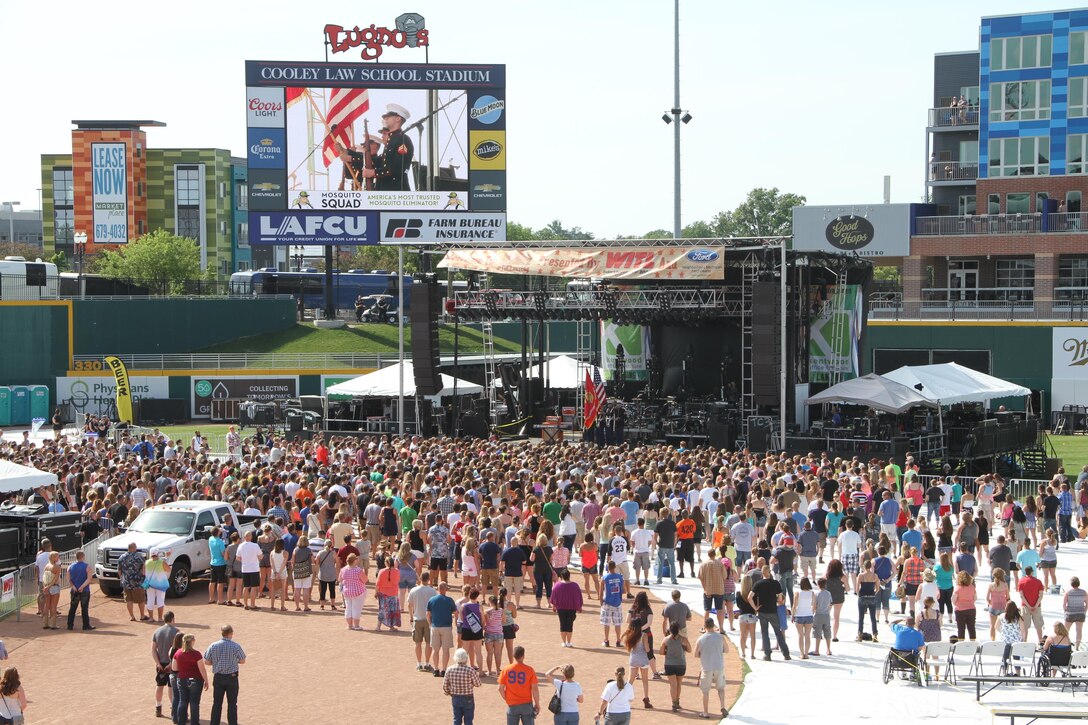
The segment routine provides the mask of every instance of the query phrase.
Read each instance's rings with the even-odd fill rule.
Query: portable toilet
[[[30,403],[30,420],[33,421],[39,419],[45,420],[47,426],[53,414],[50,408],[50,398],[48,386],[42,385],[34,385],[29,387]]]
[[[13,386],[11,398],[11,425],[28,425],[30,422],[30,404],[29,389],[25,386]]]
[[[7,386],[0,386],[0,426],[8,426],[12,425],[11,414],[11,389]]]

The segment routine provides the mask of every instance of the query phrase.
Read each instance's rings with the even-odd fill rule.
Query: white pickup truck
[[[156,548],[165,553],[166,562],[171,566],[169,595],[181,598],[188,593],[193,578],[210,572],[210,551],[208,542],[212,527],[222,524],[228,514],[241,535],[255,528],[255,517],[241,517],[225,502],[209,501],[183,500],[148,509],[142,512],[123,534],[111,538],[100,544],[95,570],[101,591],[110,596],[118,595],[122,592],[117,567],[118,559],[127,552],[130,543],[134,543],[146,559],[151,549]]]

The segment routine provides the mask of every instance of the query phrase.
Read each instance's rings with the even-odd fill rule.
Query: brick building
[[[83,231],[88,236],[85,255],[130,242],[144,233],[160,228],[193,239],[200,249],[202,266],[220,280],[241,269],[248,269],[256,262],[274,266],[276,259],[254,259],[249,247],[246,208],[248,194],[246,161],[222,149],[149,149],[145,129],[164,126],[159,121],[107,120],[103,121],[74,121],[70,153],[41,155],[41,178],[43,191],[42,234],[46,254],[64,250],[69,259],[74,258],[74,233]],[[117,184],[117,189],[103,189],[103,182]]]

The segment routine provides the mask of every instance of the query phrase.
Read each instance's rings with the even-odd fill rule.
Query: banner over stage
[[[438,265],[439,267],[507,274],[570,277],[596,277],[610,279],[651,280],[720,280],[724,278],[724,247],[713,247],[648,249],[643,247],[620,248],[542,249],[452,249]]]

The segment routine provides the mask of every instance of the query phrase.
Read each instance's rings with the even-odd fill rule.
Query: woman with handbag
[[[615,679],[608,682],[601,695],[601,703],[595,723],[601,724],[601,717],[604,716],[603,725],[629,725],[631,718],[631,704],[635,697],[634,687],[625,680],[626,669],[618,666],[615,671]]]
[[[536,545],[532,550],[530,562],[533,566],[533,572],[535,584],[535,593],[537,608],[541,608],[542,595],[546,595],[550,600],[553,584],[553,571],[551,563],[552,549],[545,534],[540,534],[536,540]]]
[[[293,582],[295,611],[299,611],[300,597],[303,604],[303,611],[311,611],[310,604],[312,589],[314,554],[309,548],[309,537],[304,534],[299,539],[292,555],[290,564]]]
[[[0,722],[15,725],[24,725],[24,714],[27,707],[27,699],[21,684],[18,670],[14,667],[8,667],[0,677]]]
[[[150,558],[145,565],[145,577],[143,585],[147,592],[147,608],[152,621],[156,621],[156,611],[158,623],[164,623],[165,601],[165,595],[169,587],[169,578],[171,567],[165,560],[165,554],[156,548],[152,548],[150,552]]]
[[[553,713],[553,725],[579,725],[579,704],[583,702],[584,698],[581,686],[573,680],[575,672],[573,665],[567,664],[554,667],[544,674],[547,678],[551,679],[556,691],[549,702],[548,707],[549,711]],[[559,679],[555,676],[561,672],[564,679]]]
[[[400,572],[398,568],[398,559],[390,554],[384,561],[385,567],[378,572],[376,579],[376,586],[378,606],[377,626],[375,630],[380,631],[383,624],[391,631],[397,631],[401,625],[401,610],[399,600],[399,588]]]
[[[59,559],[59,552],[54,551],[49,554],[48,562],[42,571],[41,580],[43,596],[42,604],[43,618],[43,629],[58,629],[57,623],[61,584],[64,574],[64,568]]]

